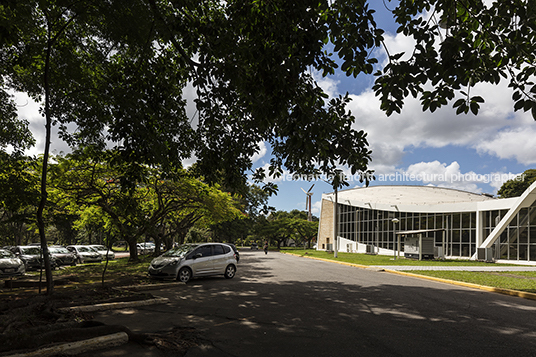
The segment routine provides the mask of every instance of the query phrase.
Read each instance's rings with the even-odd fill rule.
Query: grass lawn
[[[155,282],[158,283],[161,281],[153,281],[148,278],[147,273],[150,262],[154,257],[151,255],[138,255],[139,262],[135,263],[128,262],[129,257],[110,260],[106,269],[105,278],[105,283],[114,286],[130,284],[146,284]],[[102,282],[102,274],[106,264],[105,261],[101,263],[80,264],[76,266],[68,266],[53,271],[54,280],[62,279],[75,285],[98,284]],[[39,272],[26,272],[28,276],[39,277]]]
[[[354,253],[345,253],[339,252],[337,258],[334,258],[333,253],[329,253],[325,251],[317,251],[312,249],[304,250],[281,250],[284,252],[290,253],[302,256],[305,255],[312,257],[322,258],[332,260],[345,262],[362,265],[397,265],[420,266],[488,266],[491,264],[486,262],[463,260],[418,260],[408,259],[401,257],[398,259],[393,259],[393,256],[377,255]],[[514,266],[511,264],[495,264],[502,266]]]
[[[445,279],[477,284],[486,286],[520,291],[532,293],[536,293],[536,272],[476,272],[454,271],[420,271],[412,273]]]
[[[411,271],[412,274],[422,275],[476,284],[492,287],[515,290],[532,293],[536,293],[536,272],[477,272],[455,271],[420,271]],[[392,256],[373,255],[350,253],[338,253],[338,257],[334,258],[333,253],[328,253],[324,251],[290,249],[281,251],[288,253],[350,263],[354,264],[372,266],[379,265],[383,266],[396,265],[401,266],[405,265],[410,266],[489,266],[492,264],[498,266],[516,266],[512,264],[498,264],[464,260],[425,260],[421,261],[402,258],[394,260]]]

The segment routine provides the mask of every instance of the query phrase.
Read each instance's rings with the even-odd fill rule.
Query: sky
[[[477,193],[496,194],[503,183],[528,169],[536,168],[536,123],[528,113],[513,111],[512,92],[504,82],[497,86],[481,85],[471,89],[471,95],[480,95],[486,99],[477,116],[470,114],[456,115],[450,104],[431,113],[422,111],[420,103],[412,98],[408,98],[401,113],[388,117],[381,111],[379,102],[372,91],[373,78],[365,76],[347,77],[342,73],[327,78],[317,77],[319,84],[332,97],[348,92],[352,100],[347,107],[356,118],[353,128],[366,131],[372,158],[369,169],[374,170],[375,179],[370,185],[429,185],[452,188]],[[294,182],[286,172],[281,178],[272,181],[279,186],[279,194],[270,198],[269,204],[281,211],[306,210],[306,191],[312,187],[312,215],[319,215],[322,194],[332,192],[331,186],[321,180],[311,181],[299,180]],[[20,116],[27,119],[37,141],[37,145],[29,151],[30,156],[43,153],[44,120],[38,112],[39,105],[21,95],[17,95]],[[390,15],[381,2],[377,2],[378,24],[386,30],[386,43],[391,52],[402,51],[411,52],[413,44],[410,40],[395,32],[396,28],[387,20]],[[270,148],[261,142],[261,152],[253,158],[254,168],[267,166],[270,160]],[[52,152],[69,152],[69,147],[58,139],[52,141]],[[349,177],[350,188],[364,186],[353,177]],[[378,58],[385,59],[384,53],[379,49]]]

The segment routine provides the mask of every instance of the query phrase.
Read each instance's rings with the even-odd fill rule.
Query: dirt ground
[[[180,333],[173,336],[155,336],[137,335],[122,326],[110,326],[95,322],[91,313],[75,312],[59,312],[59,308],[65,307],[91,305],[103,303],[144,300],[154,298],[149,292],[138,292],[117,287],[134,286],[138,284],[143,284],[143,280],[136,277],[125,277],[119,281],[113,281],[113,287],[109,284],[77,285],[67,277],[55,277],[55,281],[63,281],[62,285],[55,286],[53,294],[47,296],[45,287],[40,294],[36,288],[29,288],[11,289],[3,287],[0,291],[0,355],[17,351],[30,350],[57,343],[77,341],[122,331],[127,333],[132,341],[156,345],[160,348],[172,348],[176,351],[196,343],[185,340]]]

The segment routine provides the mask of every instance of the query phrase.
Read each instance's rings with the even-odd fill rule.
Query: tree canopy
[[[196,222],[202,221],[205,227],[242,216],[235,199],[229,194],[221,191],[216,187],[208,185],[189,175],[185,170],[164,174],[162,170],[144,167],[141,175],[142,179],[133,187],[123,185],[121,169],[127,169],[128,165],[114,166],[109,163],[114,161],[107,155],[114,155],[107,152],[101,155],[102,161],[95,161],[92,155],[74,154],[64,157],[56,157],[57,164],[52,165],[50,172],[53,190],[50,195],[56,206],[62,207],[67,212],[73,213],[90,222],[94,221],[93,216],[103,222],[108,233],[108,244],[112,238],[127,241],[130,247],[130,259],[137,260],[136,243],[146,236],[153,237],[159,246],[161,237],[170,232],[183,237]]]
[[[536,179],[536,169],[529,169],[522,174],[515,178],[505,182],[498,191],[499,198],[520,197],[526,190]]]
[[[143,172],[143,164],[172,169],[193,157],[207,183],[219,181],[218,173],[224,173],[224,185],[238,191],[247,185],[247,172],[253,168],[252,157],[260,152],[262,143],[268,143],[272,153],[268,174],[277,176],[285,168],[292,173],[315,173],[332,174],[346,165],[352,174],[366,171],[371,157],[365,132],[354,128],[355,117],[347,109],[348,95],[330,98],[318,83],[318,78],[342,71],[345,75],[376,74],[374,89],[387,116],[402,111],[404,100],[410,95],[421,100],[423,110],[431,111],[452,102],[458,113],[477,113],[484,98],[471,95],[470,89],[478,83],[496,84],[505,79],[512,89],[513,110],[531,111],[536,118],[535,84],[536,4],[530,0],[496,0],[489,4],[481,0],[406,0],[387,2],[399,32],[413,39],[415,46],[411,54],[395,53],[385,46],[385,34],[367,0],[265,0],[233,0],[224,2],[209,0],[135,0],[124,2],[53,0],[5,0],[0,6],[0,98],[0,123],[6,123],[14,130],[0,132],[0,146],[26,147],[32,140],[22,119],[14,119],[14,103],[9,100],[10,91],[24,92],[41,104],[47,132],[41,181],[41,202],[36,214],[45,244],[43,214],[47,197],[46,178],[52,125],[58,125],[62,138],[74,147],[91,144],[116,151],[115,164],[129,163],[122,183],[135,186]],[[186,114],[189,95],[194,98],[195,115]],[[381,47],[388,58],[387,66],[379,66]],[[260,167],[253,177],[261,181],[267,173]],[[332,180],[334,187],[345,182]]]
[[[496,83],[506,79],[513,89],[514,110],[536,110],[534,98],[535,5],[528,1],[495,1],[488,5],[481,1],[430,0],[387,2],[399,31],[416,41],[412,54],[392,53],[385,45],[384,32],[367,0],[321,1],[201,1],[137,0],[124,4],[104,2],[35,1],[8,1],[1,7],[0,34],[2,49],[3,96],[9,88],[26,92],[36,99],[44,99],[49,105],[46,111],[63,130],[63,137],[74,145],[97,143],[115,146],[125,160],[151,164],[175,163],[194,156],[207,181],[219,180],[213,173],[224,171],[226,182],[235,187],[246,181],[245,172],[252,168],[251,157],[259,151],[259,142],[269,142],[273,156],[269,173],[279,173],[284,167],[292,172],[310,173],[316,170],[329,174],[338,166],[348,166],[353,174],[366,169],[370,158],[365,132],[352,129],[355,117],[346,110],[347,97],[329,98],[316,82],[319,76],[333,74],[340,70],[347,75],[376,74],[375,90],[387,114],[402,111],[404,99],[410,95],[421,98],[423,109],[433,111],[451,101],[460,113],[477,112],[484,98],[470,96],[470,88],[478,83]],[[195,90],[196,116],[186,116],[186,92]],[[390,62],[383,69],[377,65],[381,55],[375,48],[383,48]],[[1,110],[4,118],[13,111]],[[261,169],[256,177],[264,177]]]

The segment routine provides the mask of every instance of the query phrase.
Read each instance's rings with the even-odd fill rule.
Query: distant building
[[[488,195],[471,193],[453,189],[428,186],[377,186],[338,191],[338,252],[366,252],[378,254],[397,254],[400,240],[400,250],[404,253],[404,245],[409,236],[417,233],[433,245],[436,255],[453,258],[506,260],[521,262],[536,262],[536,182],[519,197],[502,199],[494,198]],[[335,193],[322,195],[322,199],[317,250],[334,250],[335,223],[334,211]]]

